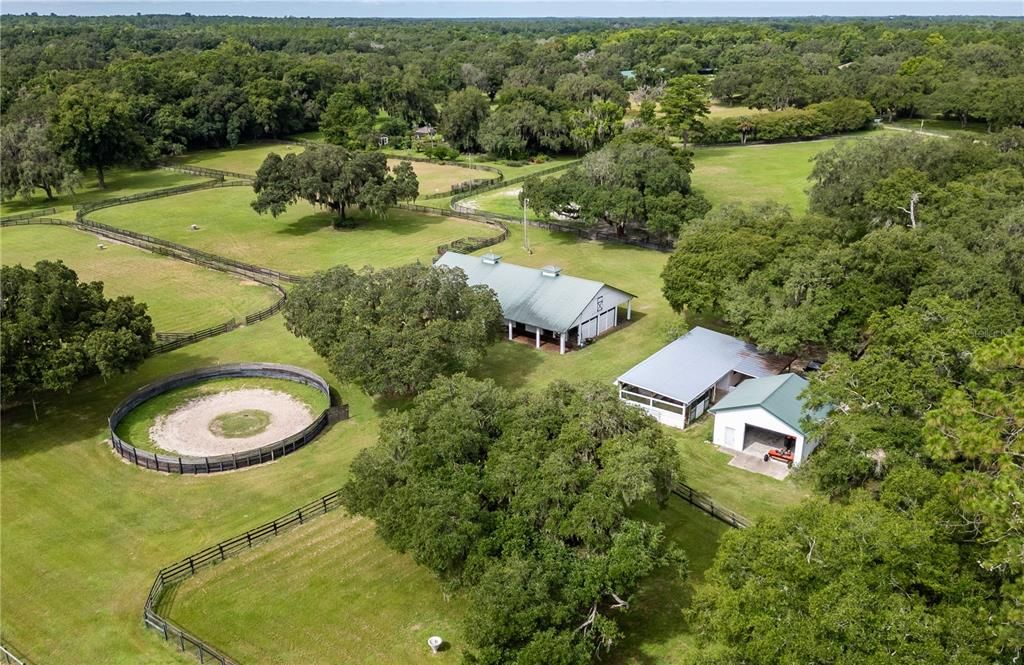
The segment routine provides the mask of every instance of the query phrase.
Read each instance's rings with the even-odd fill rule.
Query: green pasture
[[[305,147],[299,144],[283,143],[266,141],[248,144],[244,144],[231,148],[217,148],[195,151],[174,158],[171,162],[175,164],[194,166],[246,174],[254,174],[267,156],[272,152],[282,156],[304,152]]]
[[[41,260],[61,260],[75,271],[83,281],[103,281],[107,297],[129,295],[146,304],[157,330],[165,332],[186,332],[220,324],[230,319],[243,320],[245,316],[270,306],[280,295],[272,288],[235,276],[164,257],[76,230],[55,226],[27,225],[0,229],[0,259],[4,265],[20,264],[29,267]]]
[[[774,201],[790,206],[794,211],[803,212],[807,207],[807,191],[810,185],[807,179],[813,167],[813,157],[842,141],[863,140],[861,136],[846,138],[784,143],[720,147],[698,147],[693,150],[695,167],[692,176],[693,186],[703,192],[714,205],[729,203],[753,203],[765,201]]]
[[[160,416],[169,414],[193,400],[219,393],[247,389],[264,389],[282,392],[296,398],[307,406],[315,416],[328,407],[328,399],[323,393],[313,387],[284,379],[245,377],[210,380],[172,390],[157,396],[139,405],[120,422],[117,428],[117,434],[124,440],[139,448],[159,452],[165,452],[155,445],[150,437],[150,430]]]
[[[85,174],[80,187],[73,193],[58,195],[52,200],[48,200],[41,190],[28,200],[18,197],[0,202],[0,216],[13,215],[42,209],[57,208],[55,216],[66,217],[71,211],[73,205],[88,203],[135,194],[146,191],[173,187],[200,182],[207,178],[162,169],[136,170],[128,168],[112,168],[106,172],[106,189],[99,189],[94,172],[90,171]]]
[[[308,274],[340,264],[360,268],[366,265],[381,267],[398,265],[415,261],[430,261],[439,245],[464,237],[495,235],[495,230],[488,226],[462,220],[430,216],[392,208],[384,219],[356,211],[350,214],[359,223],[353,228],[336,229],[332,227],[333,213],[321,212],[306,203],[298,203],[278,218],[255,213],[249,205],[255,196],[249,187],[230,187],[195,192],[96,211],[89,218],[100,222],[145,233],[227,257],[298,274]],[[199,230],[191,230],[191,224],[198,224]]]
[[[283,156],[302,152],[306,149],[304,145],[274,142],[260,142],[231,148],[202,150],[175,158],[174,163],[248,174],[255,174],[267,155],[273,152]],[[448,192],[453,185],[473,179],[492,177],[497,175],[449,164],[437,164],[422,162],[412,162],[412,166],[418,177],[421,195]],[[399,154],[387,161],[394,168],[401,160]]]
[[[465,609],[459,596],[444,597],[437,579],[428,570],[415,564],[410,556],[390,550],[375,534],[373,522],[338,510],[187,580],[177,589],[168,615],[173,621],[191,628],[198,637],[217,645],[240,662],[249,663],[407,663],[460,663],[463,642],[459,621]],[[426,641],[432,635],[440,635],[453,647],[433,657]]]
[[[140,369],[104,382],[97,378],[77,386],[73,393],[43,399],[38,422],[27,405],[4,412],[0,458],[0,564],[6,572],[0,586],[1,635],[37,663],[192,663],[141,625],[140,613],[155,571],[194,551],[271,519],[344,484],[353,455],[375,442],[381,415],[404,404],[371,399],[334,379],[309,346],[286,331],[280,316],[148,360]],[[196,577],[176,590],[163,608],[176,620],[244,662],[415,662],[426,657],[426,635],[436,632],[452,641],[453,649],[431,661],[455,662],[460,649],[458,597],[445,600],[434,577],[376,539],[370,525],[338,511]],[[274,463],[238,472],[201,477],[164,475],[134,467],[111,453],[105,428],[108,413],[130,391],[174,372],[237,360],[281,362],[304,366],[326,377],[350,406],[351,418],[335,425],[310,445]],[[253,193],[242,187],[205,191],[97,211],[95,219],[259,264],[302,273],[340,263],[382,266],[432,258],[436,243],[493,232],[489,227],[395,211],[385,220],[363,219],[355,229],[332,231],[329,216],[299,205],[279,220],[256,215],[248,206]],[[570,235],[529,228],[532,255],[523,250],[522,228],[513,224],[509,240],[492,248],[508,261],[534,266],[556,263],[569,274],[601,280],[635,294],[633,321],[586,348],[564,356],[505,341],[494,344],[477,374],[513,388],[535,389],[553,380],[595,380],[606,383],[669,341],[681,322],[661,297],[659,275],[668,255],[621,245],[580,241]],[[693,633],[681,614],[727,527],[675,499],[666,511],[643,510],[644,517],[665,522],[671,536],[690,557],[692,577],[684,582],[663,570],[648,583],[626,620],[628,637],[615,662],[672,662],[693,648]],[[703,442],[707,432],[699,429],[672,434],[683,454],[683,479],[738,512],[757,517],[802,495],[792,483],[765,479],[725,465],[726,457]],[[129,273],[138,282],[152,270]]]

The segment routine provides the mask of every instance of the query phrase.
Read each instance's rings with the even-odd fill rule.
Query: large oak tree
[[[666,545],[662,527],[636,518],[631,509],[643,503],[667,500],[679,462],[673,445],[656,423],[642,412],[622,403],[606,385],[557,382],[537,391],[512,393],[489,382],[459,376],[438,381],[415,399],[410,410],[385,418],[378,445],[362,452],[352,464],[352,479],[343,489],[344,504],[353,512],[373,518],[384,541],[437,573],[447,587],[464,591],[470,603],[464,633],[474,648],[469,662],[582,665],[611,648],[623,637],[618,621],[634,605],[643,579],[661,565],[683,566],[683,556]]]

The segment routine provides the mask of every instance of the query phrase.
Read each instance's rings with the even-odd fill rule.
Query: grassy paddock
[[[277,292],[269,287],[230,275],[161,256],[72,229],[54,226],[19,226],[0,229],[0,257],[5,265],[21,264],[29,267],[41,260],[61,260],[77,272],[80,279],[87,281],[103,281],[106,296],[132,295],[138,301],[146,303],[157,330],[166,332],[195,330],[222,323],[232,318],[243,320],[246,315],[269,306],[278,298]],[[98,250],[97,243],[103,243],[106,249]]]
[[[176,590],[167,616],[244,663],[323,663],[328,653],[332,663],[459,663],[463,645],[459,623],[464,607],[458,595],[445,599],[434,575],[414,563],[409,555],[394,552],[375,535],[373,523],[363,518],[352,518],[340,509],[187,580]],[[425,641],[434,634],[442,636],[453,647],[433,657]]]
[[[12,215],[41,209],[56,208],[60,217],[70,212],[74,204],[92,203],[97,201],[204,181],[206,178],[161,169],[137,170],[126,168],[112,168],[106,174],[106,189],[99,189],[94,173],[89,173],[83,180],[82,185],[75,193],[55,196],[54,200],[47,200],[44,194],[40,191],[30,199],[17,198],[0,202],[0,216]]]
[[[304,145],[273,142],[259,142],[231,148],[202,150],[175,158],[174,163],[222,170],[240,173],[255,174],[267,155],[273,152],[282,156],[300,153],[307,149]],[[420,193],[424,195],[449,191],[453,185],[473,179],[488,177],[486,173],[453,165],[447,165],[418,162],[411,162],[420,184]],[[389,158],[388,163],[392,168],[400,163],[401,158]]]
[[[714,206],[729,203],[753,203],[772,200],[789,206],[796,212],[806,211],[808,179],[812,169],[814,156],[845,140],[863,140],[862,136],[840,139],[828,139],[802,142],[724,147],[699,147],[694,150],[694,170],[692,176],[693,185],[707,196]]]
[[[254,194],[248,187],[232,187],[191,193],[95,211],[90,217],[100,222],[152,235],[224,256],[288,272],[307,274],[339,264],[360,268],[366,265],[384,267],[429,260],[436,254],[436,246],[462,237],[495,235],[493,227],[462,220],[429,216],[392,208],[384,219],[356,211],[350,216],[359,223],[355,228],[333,229],[332,222],[337,218],[332,214],[318,211],[306,203],[299,203],[277,218],[255,213],[250,206]],[[189,229],[193,222],[201,227],[197,232]]]
[[[192,552],[274,518],[345,483],[353,456],[376,440],[380,417],[397,405],[370,399],[336,380],[306,343],[285,332],[280,316],[149,360],[139,370],[107,381],[90,380],[77,387],[71,398],[61,395],[42,401],[38,423],[27,406],[5,411],[2,427],[0,566],[18,575],[3,575],[0,608],[2,634],[36,661],[50,663],[192,663],[142,628],[138,617],[155,570]],[[238,657],[260,662],[408,662],[425,652],[425,636],[434,630],[457,643],[458,602],[443,604],[434,579],[407,559],[381,546],[368,527],[338,513],[259,548],[237,564],[235,582],[216,567],[177,592],[170,607],[173,616]],[[274,463],[234,473],[202,477],[162,475],[120,462],[105,441],[106,416],[130,391],[172,373],[212,364],[241,361],[285,362],[305,366],[328,378],[350,405],[351,419],[335,424],[314,443]],[[97,219],[273,267],[304,271],[337,263],[388,265],[430,257],[437,242],[487,230],[451,220],[398,216],[339,233],[329,229],[329,218],[298,207],[279,221],[255,216],[247,207],[251,191],[235,188],[172,197],[96,212]],[[530,228],[532,255],[523,252],[521,230],[514,225],[510,239],[494,249],[509,261],[535,266],[556,262],[569,274],[601,280],[636,294],[634,320],[586,349],[561,356],[506,342],[495,343],[478,373],[509,387],[536,389],[556,379],[611,381],[620,373],[662,346],[679,322],[660,295],[660,272],[668,255],[620,245],[581,242],[570,236]],[[637,599],[622,660],[644,663],[668,660],[692,647],[692,637],[677,611],[688,603],[688,584],[657,577],[648,588],[650,603]],[[719,485],[734,485],[735,510],[754,515],[755,501],[744,496],[770,491],[769,503],[797,493],[788,482],[766,489],[744,472],[717,463],[710,449],[691,442],[695,452],[686,460],[685,479],[694,485],[711,468]],[[689,555],[695,574],[707,566],[724,526],[675,501],[671,510],[649,516],[664,521]],[[242,630],[253,647],[225,634]],[[358,641],[339,645],[346,629]],[[204,228],[189,232],[192,221]]]
[[[150,431],[159,417],[170,413],[196,399],[211,395],[230,391],[248,389],[267,389],[285,393],[294,397],[306,405],[313,414],[320,414],[328,405],[328,397],[314,387],[283,379],[241,377],[210,380],[172,390],[157,396],[139,405],[120,422],[117,428],[118,436],[139,448],[155,452],[168,453],[154,444],[150,436]]]

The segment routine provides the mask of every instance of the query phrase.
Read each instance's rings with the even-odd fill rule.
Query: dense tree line
[[[786,353],[825,348],[850,352],[860,348],[869,319],[874,313],[921,298],[944,295],[971,303],[990,334],[1006,334],[1024,321],[1024,285],[1019,268],[1024,252],[1020,229],[1024,191],[1024,156],[1018,130],[984,143],[967,139],[923,140],[909,136],[843,143],[817,156],[812,175],[810,214],[799,216],[777,205],[720,208],[684,228],[664,272],[664,293],[673,308],[717,315],[764,347]]]
[[[700,664],[817,662],[974,663],[1014,662],[1024,650],[1020,596],[1024,587],[1024,524],[1020,508],[1024,495],[1020,432],[1024,419],[1024,138],[1017,129],[982,142],[901,137],[843,144],[818,156],[812,177],[810,214],[799,216],[774,204],[751,208],[725,207],[686,227],[664,273],[664,294],[676,308],[724,318],[741,335],[777,351],[829,355],[822,371],[813,374],[808,396],[810,407],[833,406],[828,417],[812,429],[822,444],[799,474],[818,490],[815,498],[742,532],[729,534],[696,599],[693,619],[704,645],[693,661]]]
[[[36,397],[49,392],[68,392],[83,378],[97,374],[105,378],[134,368],[148,356],[153,346],[154,329],[144,304],[136,303],[129,295],[110,299],[104,296],[102,282],[80,282],[75,272],[60,262],[40,261],[32,268],[4,265],[0,271],[0,317],[3,321],[1,368],[3,373],[2,400],[5,406],[15,402],[31,401],[34,409]]]
[[[890,117],[935,113],[963,121],[981,120],[994,129],[1024,123],[1024,33],[1018,21],[962,20],[614,21],[589,20],[437,21],[247,20],[161,16],[109,18],[6,17],[0,104],[3,121],[43,129],[52,156],[46,170],[61,172],[56,182],[72,182],[74,168],[103,170],[116,162],[144,162],[160,155],[321,128],[332,142],[351,148],[376,147],[379,135],[403,136],[416,124],[438,123],[458,150],[483,150],[515,160],[538,152],[586,152],[600,147],[618,132],[631,100],[648,120],[660,95],[668,117],[686,97],[673,94],[672,81],[698,80],[719,100],[773,110],[800,108],[846,98],[864,100]],[[686,141],[699,128],[701,114],[668,120]],[[774,136],[805,115],[790,114],[758,132]],[[712,135],[747,133],[721,126]],[[24,180],[4,173],[4,183]],[[18,171],[33,172],[31,162]]]

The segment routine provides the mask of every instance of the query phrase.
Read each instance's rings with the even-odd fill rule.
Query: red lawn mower
[[[794,462],[795,441],[795,437],[785,436],[784,447],[769,450],[764,456],[764,461],[767,462],[772,459],[786,463],[788,467],[792,467]]]

